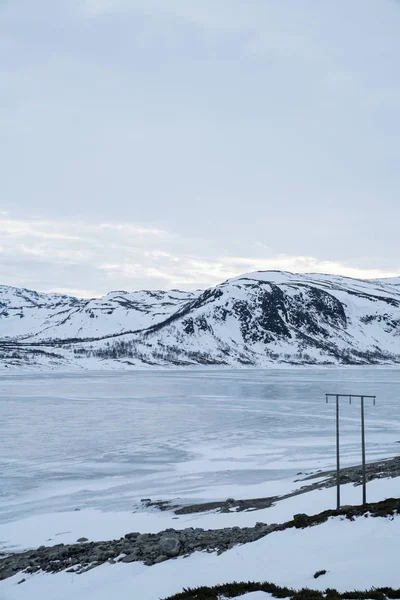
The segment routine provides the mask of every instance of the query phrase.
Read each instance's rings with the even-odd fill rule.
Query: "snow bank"
[[[158,600],[179,592],[184,588],[208,585],[212,586],[234,581],[270,581],[278,585],[298,588],[307,587],[318,589],[335,588],[341,591],[387,586],[396,588],[400,587],[400,571],[398,567],[398,541],[400,534],[400,516],[392,519],[362,517],[353,522],[346,519],[334,518],[321,525],[303,530],[293,529],[274,533],[254,543],[235,548],[219,556],[212,554],[196,554],[184,559],[173,560],[151,567],[135,564],[106,565],[92,570],[82,575],[63,573],[56,575],[39,575],[28,578],[25,583],[18,585],[21,575],[0,583],[0,592],[6,600],[83,600],[109,600],[115,596],[119,600]],[[314,580],[315,572],[324,569],[328,574]]]

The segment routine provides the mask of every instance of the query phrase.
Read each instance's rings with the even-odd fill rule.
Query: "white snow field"
[[[284,522],[300,511],[313,514],[335,506],[335,489],[327,489],[291,498],[262,511],[221,514],[212,512],[178,516],[170,511],[146,510],[140,502],[143,497],[188,503],[233,498],[254,498],[286,493],[305,484],[298,480],[308,473],[335,467],[334,404],[325,404],[325,392],[377,394],[377,406],[366,405],[367,456],[370,461],[399,454],[400,370],[393,368],[317,368],[254,370],[193,370],[28,374],[3,375],[0,390],[0,420],[2,431],[0,451],[0,551],[8,552],[45,545],[74,542],[81,537],[97,540],[118,538],[131,531],[156,532],[166,528],[248,526],[258,522]],[[19,586],[22,575],[0,582],[0,600],[26,599],[57,600],[108,600],[114,596],[121,600],[157,600],[181,591],[183,587],[221,584],[235,580],[261,580],[294,587],[358,589],[386,586],[400,587],[400,572],[394,562],[399,550],[400,519],[360,519],[353,522],[335,519],[311,529],[276,532],[253,544],[237,547],[223,555],[199,554],[149,567],[137,563],[102,566],[84,574],[35,575]],[[342,466],[360,463],[360,405],[344,401],[341,408]],[[368,501],[400,496],[400,480],[384,479],[368,483]],[[361,503],[361,488],[348,485],[342,487],[342,504]],[[329,573],[314,581],[313,574],[323,568]],[[249,600],[264,600],[268,595],[252,595]]]
[[[56,575],[40,574],[29,578],[20,586],[21,574],[0,583],[0,598],[7,600],[71,600],[109,600],[114,597],[120,600],[157,600],[179,592],[184,588],[219,584],[235,581],[268,581],[298,589],[305,587],[316,589],[336,588],[341,591],[390,586],[397,589],[400,585],[400,573],[398,567],[398,541],[400,534],[400,516],[393,519],[361,517],[353,522],[343,519],[335,518],[321,525],[303,530],[290,530],[274,533],[256,542],[236,547],[221,555],[200,553],[150,567],[138,563],[101,566],[81,575],[64,572]],[[314,572],[326,568],[327,574],[318,579],[313,579]]]

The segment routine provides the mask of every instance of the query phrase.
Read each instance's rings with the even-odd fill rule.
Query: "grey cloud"
[[[260,244],[258,254],[251,248],[252,252],[242,256],[231,256],[215,245],[206,252],[207,240],[192,240],[170,235],[165,231],[154,230],[130,223],[97,223],[56,221],[14,220],[8,218],[0,221],[1,242],[0,253],[1,283],[34,288],[43,291],[56,291],[87,296],[101,295],[113,289],[173,288],[194,289],[207,287],[244,272],[266,269],[279,269],[293,271],[342,273],[350,276],[371,277],[392,276],[397,272],[390,269],[376,269],[326,260],[322,261],[308,256],[294,256],[272,253]],[[49,229],[57,231],[59,235],[47,236]],[[73,230],[76,236],[71,240],[69,234]]]
[[[182,0],[137,0],[96,4],[98,10],[82,12],[82,0],[11,2],[2,8],[0,104],[0,194],[4,219],[25,230],[0,229],[1,265],[0,282],[37,287],[83,290],[98,294],[112,287],[201,287],[252,268],[286,268],[369,274],[397,272],[400,253],[397,225],[400,218],[398,154],[400,82],[398,72],[400,10],[391,3],[359,0],[348,3],[228,0],[189,2]]]

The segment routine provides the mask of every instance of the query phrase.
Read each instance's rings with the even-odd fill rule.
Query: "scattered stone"
[[[165,536],[161,538],[159,543],[159,547],[163,554],[164,554],[168,557],[174,557],[179,555],[181,547],[181,543],[178,537],[172,536]]]
[[[159,500],[153,501],[150,499],[142,499],[141,501],[142,505],[146,508],[155,508],[161,511],[166,511],[174,508],[177,508],[172,506],[170,501],[163,500]]]
[[[134,562],[138,560],[138,552],[136,551],[122,558],[121,562],[126,563],[130,563]]]
[[[27,580],[24,578],[18,582],[18,586],[19,585],[25,582]]]
[[[382,517],[391,518],[400,512],[400,498],[395,498],[376,503],[334,510],[325,511],[312,517],[305,514],[296,514],[293,520],[282,524],[267,524],[258,522],[255,527],[233,527],[216,530],[207,530],[189,527],[183,530],[170,529],[154,534],[130,534],[117,540],[98,542],[77,543],[69,545],[60,544],[52,547],[44,547],[16,554],[9,554],[0,558],[0,581],[21,573],[35,573],[41,570],[48,573],[57,573],[63,571],[82,573],[108,562],[120,562],[129,563],[140,561],[149,566],[180,556],[187,556],[197,552],[224,552],[238,545],[257,541],[275,531],[283,531],[287,529],[308,527],[324,523],[331,517],[343,517],[351,519],[367,514],[371,517]]]
[[[137,539],[140,535],[140,533],[138,532],[133,532],[125,535],[124,537],[129,540]]]
[[[4,580],[11,577],[15,574],[13,569],[6,569],[4,570],[0,570],[0,581]]]
[[[89,541],[88,538],[84,537],[82,537],[78,539],[77,542],[80,543],[88,542]]]

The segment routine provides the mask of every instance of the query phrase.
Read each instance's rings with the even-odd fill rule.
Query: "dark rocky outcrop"
[[[400,512],[400,499],[389,499],[384,501],[363,506],[345,507],[340,510],[329,510],[313,516],[304,515],[296,515],[293,520],[282,524],[273,524],[257,523],[255,527],[242,528],[236,527],[213,530],[206,530],[199,528],[189,528],[182,530],[169,529],[156,534],[129,533],[119,540],[81,543],[69,545],[60,544],[52,547],[41,547],[37,549],[10,555],[0,559],[0,581],[22,572],[30,574],[42,571],[54,573],[66,570],[70,572],[81,573],[107,562],[113,563],[120,562],[130,563],[140,561],[149,566],[180,556],[185,556],[198,551],[215,552],[221,553],[230,549],[237,545],[254,542],[272,533],[292,528],[304,528],[318,525],[325,522],[331,517],[344,517],[351,520],[361,516],[382,517],[392,516]]]

